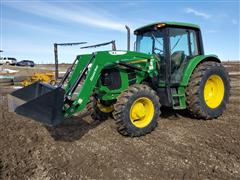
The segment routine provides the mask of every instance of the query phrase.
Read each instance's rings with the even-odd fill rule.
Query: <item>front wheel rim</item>
[[[152,121],[154,114],[154,106],[153,101],[146,97],[142,97],[135,100],[130,109],[130,117],[131,123],[135,126],[139,128],[143,128],[150,124],[151,120]]]

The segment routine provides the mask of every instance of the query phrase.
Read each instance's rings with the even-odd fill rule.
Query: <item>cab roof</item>
[[[152,28],[156,26],[162,27],[165,26],[175,26],[186,27],[191,28],[200,29],[200,27],[198,25],[190,23],[180,22],[173,22],[167,21],[163,21],[161,22],[157,22],[146,25],[136,29],[134,32],[135,34],[137,31],[141,31],[143,30]]]

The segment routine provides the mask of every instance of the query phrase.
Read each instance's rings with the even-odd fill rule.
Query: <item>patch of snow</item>
[[[2,69],[1,68],[0,73],[16,73],[20,71],[8,69]]]
[[[13,86],[13,89],[21,89],[23,87],[21,86]]]
[[[240,75],[240,72],[236,71],[238,72],[229,72],[230,75]]]
[[[2,78],[7,79],[13,79],[15,77],[13,76],[6,76],[2,75],[2,77],[0,74],[0,79],[4,79]]]

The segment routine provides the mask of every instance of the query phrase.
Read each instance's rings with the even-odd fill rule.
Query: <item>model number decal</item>
[[[127,53],[126,51],[109,51],[109,54],[112,55],[123,55]]]

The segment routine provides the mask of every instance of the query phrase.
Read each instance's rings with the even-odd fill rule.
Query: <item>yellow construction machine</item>
[[[41,73],[37,72],[39,73],[34,73],[34,75],[30,77],[23,81],[22,82],[21,84],[24,86],[27,86],[35,82],[39,81],[53,85],[54,85],[56,81],[55,82],[54,74],[52,73]]]

